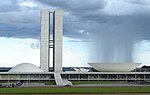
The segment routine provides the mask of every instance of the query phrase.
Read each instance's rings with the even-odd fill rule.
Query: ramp
[[[70,81],[62,79],[61,75],[59,74],[61,73],[54,73],[54,76],[56,85],[61,86],[71,86],[72,84]]]

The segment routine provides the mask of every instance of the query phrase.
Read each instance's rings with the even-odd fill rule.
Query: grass
[[[85,84],[106,84],[113,83],[117,83],[119,81],[70,81],[74,84],[72,85]],[[41,83],[45,83],[47,85],[56,85],[55,82],[56,81],[30,81],[32,82]]]
[[[56,81],[29,81],[33,83],[35,82],[36,83],[45,83],[45,85],[56,85],[55,82]]]
[[[117,83],[119,81],[70,81],[74,84],[72,85],[85,84],[104,84]]]
[[[45,88],[0,88],[0,94],[73,94],[71,93],[78,94],[93,94],[108,93],[150,93],[150,87],[143,86],[141,87],[91,87],[93,88],[87,87],[61,87]]]

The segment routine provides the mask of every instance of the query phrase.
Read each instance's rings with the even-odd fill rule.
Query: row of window
[[[142,74],[63,74],[60,76],[64,79],[150,79],[150,74],[144,74],[146,75]],[[54,79],[54,75],[53,74],[49,74],[45,75],[43,74],[39,75],[41,74],[29,74],[31,75],[27,74],[22,74],[20,75],[0,75],[0,80],[7,79],[11,80],[20,79]]]

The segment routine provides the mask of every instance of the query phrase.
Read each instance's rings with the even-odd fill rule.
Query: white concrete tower
[[[54,14],[53,18],[54,16],[53,23],[54,21],[53,25],[54,29],[53,27],[53,39],[54,43],[53,56],[53,64],[54,72],[62,72],[62,39],[63,33],[62,35],[63,31],[63,20],[62,11],[60,10],[56,10],[54,13]]]
[[[41,69],[45,72],[49,72],[49,61],[50,57],[49,54],[50,56],[49,49],[50,51],[49,47],[50,43],[49,45],[50,35],[50,12],[48,10],[44,9],[42,9],[41,12],[41,29],[40,44],[40,65]]]
[[[50,56],[50,48],[53,48],[53,68],[54,72],[62,72],[62,39],[63,33],[62,35],[63,29],[63,21],[62,12],[61,10],[57,10],[53,12],[49,12],[49,10],[43,9],[42,8],[41,15],[41,31],[40,52],[40,65],[41,69],[45,72],[49,72]],[[50,13],[54,14],[53,15],[53,45],[54,46],[50,47]]]

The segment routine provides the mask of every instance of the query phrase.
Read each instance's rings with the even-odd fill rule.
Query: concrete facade
[[[49,51],[50,53],[49,49],[50,51],[49,46],[50,34],[49,30],[50,32],[50,12],[48,10],[44,9],[42,9],[41,14],[41,30],[40,45],[40,65],[41,69],[45,72],[49,72],[49,58],[50,60],[49,53],[50,55]]]
[[[150,72],[81,72],[83,73],[75,72],[61,72],[60,75],[61,76],[63,80],[87,80],[85,81],[90,80],[95,80],[99,81],[102,80],[106,81],[110,80],[125,81],[150,81]],[[54,73],[56,72],[39,73],[12,73],[4,72],[0,72],[0,80],[9,81],[20,80],[18,81],[24,80],[22,81],[27,80],[27,81],[34,80],[55,80],[55,78]]]
[[[53,35],[54,40],[54,44],[53,55],[53,67],[55,72],[62,72],[62,36],[63,26],[63,22],[62,11],[60,10],[56,10],[54,13],[54,21],[53,19],[54,23],[53,22],[54,26],[53,24],[54,28]]]
[[[49,72],[50,56],[50,48],[52,48],[53,48],[53,68],[54,72],[62,72],[62,39],[63,25],[63,21],[62,12],[61,10],[57,10],[53,12],[49,12],[49,10],[43,9],[41,12],[41,37],[40,41],[41,39],[40,48],[40,65],[41,69],[45,72]],[[53,43],[53,46],[51,47],[50,42],[50,13],[54,14],[53,15],[53,41],[52,39]]]

